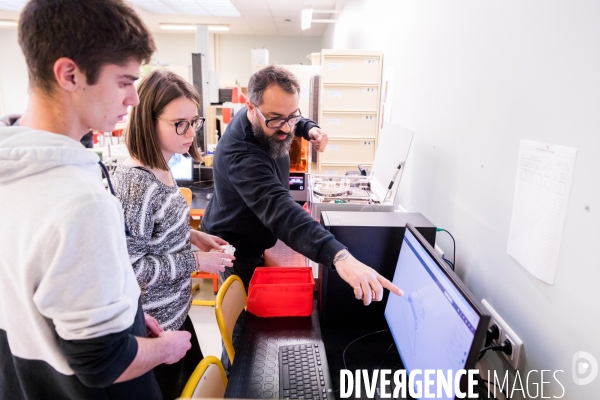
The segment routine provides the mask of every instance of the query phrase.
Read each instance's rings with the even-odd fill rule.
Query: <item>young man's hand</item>
[[[147,330],[147,334],[149,338],[155,338],[159,336],[164,331],[163,329],[155,318],[145,313],[144,314]]]
[[[191,334],[186,331],[165,331],[156,339],[162,342],[160,347],[162,355],[162,363],[167,364],[172,364],[178,361],[185,356],[186,352],[191,348]]]

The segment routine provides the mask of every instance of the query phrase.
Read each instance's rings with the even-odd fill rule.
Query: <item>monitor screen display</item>
[[[172,174],[174,178],[177,182],[193,182],[193,159],[190,157],[185,157],[180,154],[174,154],[170,160],[168,164],[171,170]]]
[[[304,173],[290,173],[289,182],[290,191],[291,190],[304,190],[304,177],[305,177]]]
[[[433,250],[412,227],[407,225],[396,268],[393,283],[404,290],[404,296],[390,296],[385,309],[385,317],[408,376],[411,370],[452,370],[453,374],[462,369],[470,369],[481,345],[482,336],[488,320],[482,321],[482,316],[465,293],[456,282],[456,277],[451,277],[446,267],[441,264],[439,258],[432,256]],[[423,375],[418,380],[423,381]]]

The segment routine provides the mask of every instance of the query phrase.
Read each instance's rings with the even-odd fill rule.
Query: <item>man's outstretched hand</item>
[[[384,288],[397,295],[402,296],[404,292],[387,279],[371,268],[356,259],[346,250],[341,250],[336,256],[337,260],[335,263],[335,267],[341,278],[345,281],[353,288],[355,297],[363,300],[364,305],[368,305],[373,301],[381,301],[383,297]]]

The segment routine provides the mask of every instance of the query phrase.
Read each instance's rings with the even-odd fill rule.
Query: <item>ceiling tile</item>
[[[241,7],[248,5],[257,6],[267,6],[268,4],[267,0],[232,0],[232,2],[236,7],[240,6]]]
[[[245,18],[249,17],[253,17],[270,16],[271,14],[269,10],[255,9],[239,9],[238,11],[240,12],[241,16]]]
[[[274,25],[274,21],[273,18],[269,17],[253,17],[251,18],[245,18],[245,21],[252,26],[259,25],[257,26],[264,25]]]

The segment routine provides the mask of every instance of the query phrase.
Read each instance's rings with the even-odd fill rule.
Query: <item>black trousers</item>
[[[174,364],[162,364],[154,368],[154,373],[162,394],[164,400],[172,400],[180,397],[184,387],[192,373],[203,357],[195,331],[191,320],[188,315],[179,330],[186,331],[191,333],[191,347],[183,358]]]

